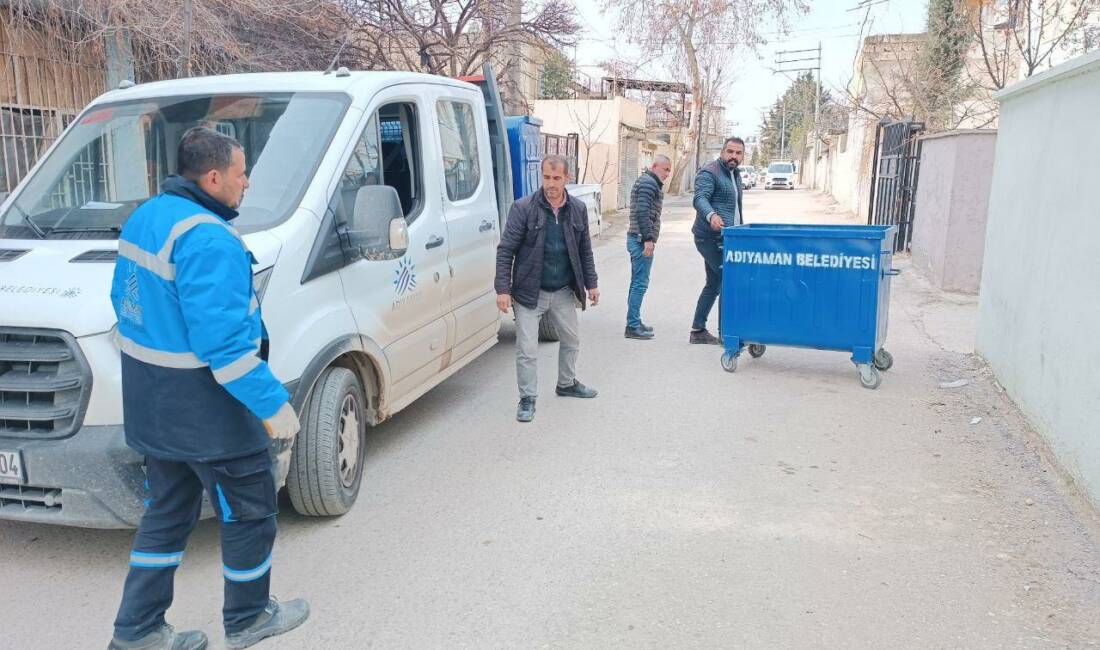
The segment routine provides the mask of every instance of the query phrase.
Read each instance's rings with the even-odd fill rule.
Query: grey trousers
[[[538,328],[540,319],[545,314],[557,331],[559,338],[558,373],[557,386],[572,386],[576,378],[576,363],[580,347],[577,301],[572,289],[568,287],[556,292],[540,291],[536,308],[532,309],[513,302],[516,324],[516,359],[517,375],[520,397],[536,397],[538,392],[537,362],[538,356]]]

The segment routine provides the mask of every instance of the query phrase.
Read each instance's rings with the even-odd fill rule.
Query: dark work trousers
[[[225,578],[223,617],[226,633],[233,633],[245,629],[268,604],[272,547],[276,533],[276,493],[269,454],[265,452],[232,460],[206,462],[178,462],[146,457],[148,498],[130,555],[130,567],[115,625],[115,636],[121,640],[137,640],[160,627],[173,599],[174,573],[182,559],[188,537],[199,519],[205,489],[221,524],[223,572]]]
[[[715,301],[720,297],[722,281],[722,274],[723,252],[721,239],[695,237],[695,244],[705,263],[706,282],[697,303],[692,329],[698,331],[706,328],[706,323]],[[720,334],[720,317],[719,313],[719,336]]]

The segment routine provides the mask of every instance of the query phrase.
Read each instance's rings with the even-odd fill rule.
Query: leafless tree
[[[617,14],[620,30],[633,42],[651,51],[669,52],[673,60],[683,67],[691,83],[693,105],[691,122],[688,127],[689,160],[693,160],[700,133],[698,121],[707,99],[702,91],[707,73],[702,63],[719,59],[728,60],[738,48],[754,49],[765,42],[763,37],[764,27],[773,24],[785,29],[789,16],[807,10],[804,0],[603,0],[604,12]]]
[[[340,46],[340,35],[347,31],[348,18],[335,3],[315,0],[190,0],[183,2],[152,0],[8,0],[9,16],[15,26],[32,28],[53,37],[55,42],[79,46],[100,42],[121,31],[126,34],[133,50],[138,81],[186,75],[269,70],[288,70],[324,67]]]
[[[603,106],[601,101],[585,101],[582,110],[569,108],[570,117],[575,126],[578,136],[579,154],[583,156],[583,162],[580,166],[577,183],[596,183],[603,184],[613,179],[610,156],[605,152],[602,168],[591,168],[594,148],[602,143],[613,124],[611,119],[603,119]]]
[[[1071,46],[1085,34],[1090,13],[1099,11],[1096,0],[1010,0],[1004,4],[986,1],[975,11],[971,22],[972,34],[980,52],[985,75],[981,75],[982,84],[993,90],[1000,90],[1020,78],[1030,77],[1051,62],[1053,56],[1060,50]],[[1085,38],[1085,50],[1089,44]]]

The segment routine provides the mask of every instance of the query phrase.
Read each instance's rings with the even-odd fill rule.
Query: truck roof
[[[392,71],[352,72],[346,76],[338,76],[334,73],[325,74],[320,71],[258,73],[195,77],[138,84],[126,89],[115,89],[107,92],[96,99],[94,103],[179,95],[183,96],[209,94],[277,92],[342,92],[354,96],[370,95],[379,88],[400,83],[428,83],[438,85],[447,85],[477,91],[474,85],[456,79],[419,73]]]

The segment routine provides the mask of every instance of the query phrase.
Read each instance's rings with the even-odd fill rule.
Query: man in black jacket
[[[537,393],[537,353],[539,320],[545,316],[557,331],[560,343],[556,395],[569,397],[595,398],[598,392],[576,381],[576,363],[580,342],[576,307],[585,308],[585,289],[593,307],[598,304],[600,294],[589,232],[586,206],[580,200],[569,196],[565,190],[569,175],[567,162],[562,156],[548,156],[542,160],[542,189],[514,203],[509,213],[497,254],[495,286],[498,308],[506,314],[511,307],[515,313],[517,375],[520,397],[516,418],[521,422],[530,422],[534,416]]]
[[[671,163],[668,157],[659,154],[654,157],[651,167],[642,173],[633,186],[630,199],[630,217],[626,245],[631,261],[631,277],[624,337],[641,340],[654,339],[653,329],[641,321],[640,310],[645,293],[648,287],[655,246],[660,233],[663,198],[663,184],[671,173]]]

